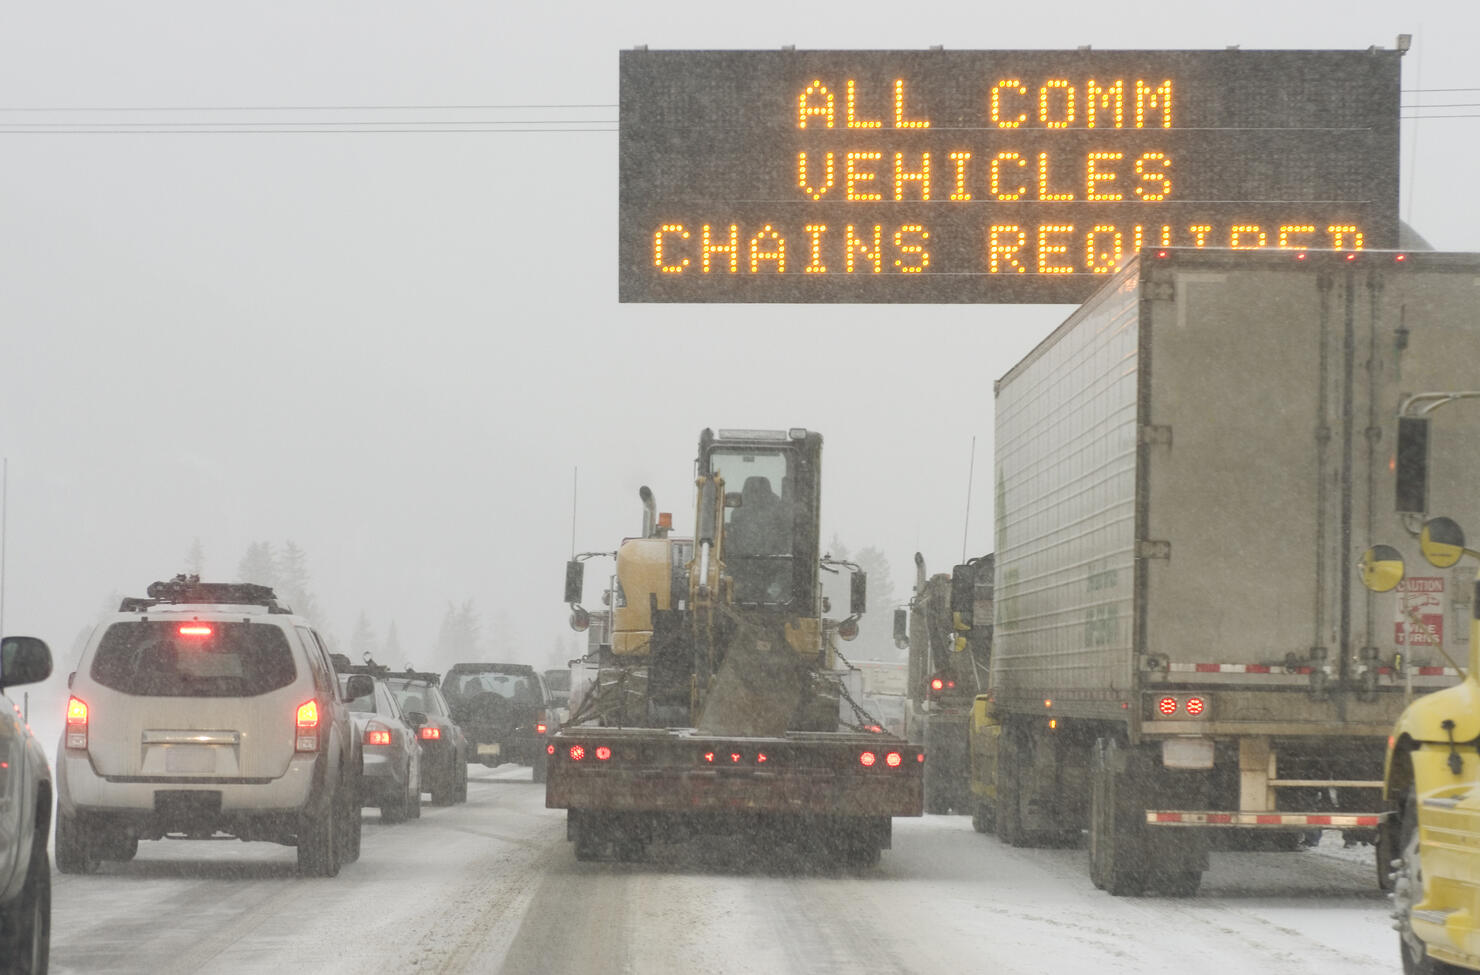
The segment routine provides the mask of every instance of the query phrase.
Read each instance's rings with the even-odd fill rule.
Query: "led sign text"
[[[1129,254],[1145,246],[1356,249],[1396,246],[1398,65],[1396,52],[628,52],[622,60],[621,298],[630,301],[1078,301],[1087,296]]]

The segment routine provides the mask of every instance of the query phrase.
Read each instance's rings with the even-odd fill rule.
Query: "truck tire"
[[[51,913],[50,864],[46,848],[47,833],[41,829],[34,839],[30,860],[22,893],[11,908],[0,913],[0,971],[9,975],[45,975],[48,965]]]
[[[1091,765],[1091,793],[1089,839],[1090,877],[1095,886],[1115,896],[1139,895],[1144,892],[1146,884],[1145,865],[1144,820],[1137,822],[1137,815],[1144,817],[1144,811],[1127,766],[1129,757],[1124,746],[1113,739],[1100,738],[1095,743]]]
[[[995,820],[993,806],[984,799],[976,799],[973,806],[972,824],[975,831],[980,833],[987,834],[994,832],[995,826]]]
[[[568,835],[572,842],[576,859],[583,862],[589,862],[601,859],[607,844],[604,832],[597,826],[596,817],[585,811],[572,809],[568,811],[567,827]]]
[[[84,825],[75,817],[58,809],[56,833],[56,864],[59,871],[65,874],[86,874],[96,872],[100,862],[91,849],[92,839]]]
[[[1467,970],[1429,957],[1424,943],[1412,928],[1411,912],[1424,898],[1422,865],[1419,838],[1416,791],[1410,786],[1403,804],[1402,817],[1399,822],[1397,843],[1398,855],[1393,884],[1394,924],[1399,933],[1399,944],[1404,975],[1459,975]]]
[[[458,765],[455,752],[450,758],[445,769],[439,771],[432,780],[430,792],[432,804],[438,806],[450,806],[457,801]],[[464,774],[466,766],[463,765]]]
[[[356,781],[352,783],[341,783],[341,791],[344,796],[342,808],[342,825],[339,857],[341,865],[353,863],[360,859],[363,830],[363,822],[360,801],[360,783]]]
[[[1024,769],[1030,758],[1024,732],[1017,729],[1015,724],[1003,727],[999,742],[999,758],[997,764],[997,793],[994,817],[998,839],[1009,846],[1020,847],[1033,845],[1022,821],[1022,798]]]
[[[305,814],[300,822],[297,837],[297,864],[301,875],[314,877],[336,877],[340,868],[338,845],[338,822],[341,818],[338,800],[333,802],[319,814]]]

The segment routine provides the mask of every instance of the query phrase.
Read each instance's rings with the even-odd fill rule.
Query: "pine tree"
[[[237,569],[237,582],[257,584],[275,588],[278,583],[278,571],[276,555],[270,542],[254,542],[249,545]]]
[[[393,620],[389,624],[380,650],[384,658],[382,662],[394,668],[402,668],[408,664],[400,644],[397,623]]]
[[[361,660],[367,655],[382,663],[379,643],[366,612],[362,611],[359,615],[351,637],[348,649],[348,654],[352,660]]]
[[[310,589],[310,575],[307,565],[306,553],[294,542],[290,540],[285,543],[277,562],[278,595],[298,614],[313,620],[320,619],[320,608]]]
[[[203,548],[200,538],[196,536],[186,555],[186,573],[204,579],[204,555]]]

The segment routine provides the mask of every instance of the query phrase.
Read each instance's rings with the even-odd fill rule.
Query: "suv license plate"
[[[492,743],[490,744],[478,744],[477,749],[478,755],[500,755],[501,747],[499,743]]]

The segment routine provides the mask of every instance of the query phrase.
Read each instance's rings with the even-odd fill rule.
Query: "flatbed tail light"
[[[367,725],[364,737],[364,744],[368,746],[388,746],[392,744],[392,733],[389,728],[376,722],[372,722]]]
[[[612,751],[608,746],[602,745],[595,748],[595,757],[600,761],[608,761],[612,756]]]
[[[309,700],[298,707],[296,713],[296,739],[295,750],[299,752],[310,752],[317,751],[319,746],[319,712],[316,700]]]
[[[891,768],[898,768],[902,763],[902,755],[897,752],[889,752],[885,757],[885,764]]]
[[[425,725],[418,731],[419,738],[424,741],[436,741],[441,739],[441,730],[439,726],[433,725]]]
[[[877,755],[871,751],[865,751],[860,754],[859,759],[860,764],[866,767],[873,767],[877,761]]]
[[[579,762],[585,758],[585,750],[583,746],[579,745],[571,745],[568,751],[569,758],[573,761]]]
[[[72,695],[67,703],[66,720],[65,747],[69,749],[86,749],[88,745],[88,731],[89,707],[80,699]]]
[[[548,744],[546,749],[547,755],[553,756],[556,750],[555,745],[552,743]]]

